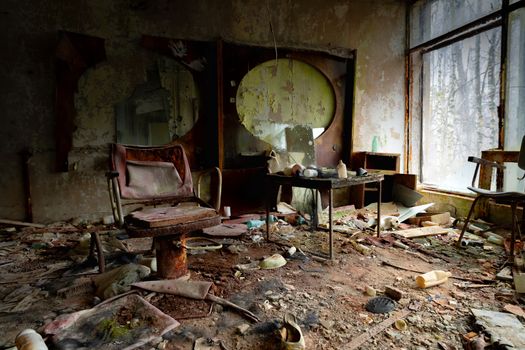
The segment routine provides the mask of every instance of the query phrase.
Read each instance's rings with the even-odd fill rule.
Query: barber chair
[[[111,171],[107,173],[107,178],[112,210],[117,225],[125,229],[130,238],[152,237],[157,260],[158,278],[169,279],[181,277],[187,273],[186,250],[186,234],[220,224],[221,220],[219,213],[222,178],[220,170],[216,168],[211,169],[215,174],[212,181],[216,186],[214,208],[195,194],[191,172],[183,147],[177,144],[154,147],[132,146],[118,144],[111,144]],[[97,245],[100,273],[104,270],[104,260],[98,237],[92,237],[92,245]],[[124,207],[133,206],[128,215],[124,215]],[[203,174],[197,180],[199,185]]]

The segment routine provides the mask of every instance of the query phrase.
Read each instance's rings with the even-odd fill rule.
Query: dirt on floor
[[[271,243],[266,241],[262,230],[253,230],[238,238],[215,239],[223,244],[223,249],[188,255],[188,264],[192,280],[213,281],[212,293],[253,312],[261,321],[256,323],[227,307],[204,300],[194,300],[167,294],[142,293],[158,309],[180,322],[178,327],[140,348],[147,349],[193,349],[197,340],[203,337],[211,349],[281,349],[279,332],[285,314],[294,315],[302,331],[308,349],[462,349],[467,338],[478,332],[470,308],[503,311],[506,304],[520,305],[524,302],[515,292],[511,283],[498,280],[494,276],[506,262],[502,247],[490,244],[459,249],[454,246],[457,232],[453,230],[446,234],[412,240],[408,250],[392,245],[397,239],[385,231],[381,239],[374,238],[374,231],[350,234],[334,233],[335,259],[327,260],[328,234],[324,231],[311,231],[308,227],[277,224],[272,227]],[[85,261],[89,250],[89,232],[98,231],[103,239],[109,268],[140,259],[132,253],[121,253],[117,236],[124,232],[108,226],[76,226],[61,224],[41,229],[32,228],[0,230],[0,330],[0,348],[12,347],[17,333],[26,328],[41,329],[60,315],[90,308],[101,301],[94,296],[89,277],[97,273],[96,266]],[[404,293],[391,312],[381,314],[371,313],[364,307],[374,294],[382,295],[388,285]],[[414,276],[433,270],[451,271],[452,276],[446,283],[426,289],[416,287]],[[256,262],[275,253],[281,254],[287,258],[286,266],[270,270],[248,269],[235,266]],[[406,324],[406,329],[387,322],[400,315]],[[146,239],[139,248],[146,250],[152,246]],[[291,246],[298,248],[292,256],[286,255]],[[364,250],[356,248],[355,241],[368,248]]]

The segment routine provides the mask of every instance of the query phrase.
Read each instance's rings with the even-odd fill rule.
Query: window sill
[[[469,192],[465,192],[450,190],[443,189],[432,186],[425,185],[421,183],[418,187],[418,191],[422,192],[440,194],[447,195],[451,195],[465,198],[466,199],[471,199],[476,197],[475,193]]]

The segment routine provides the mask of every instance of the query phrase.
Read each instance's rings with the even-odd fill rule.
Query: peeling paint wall
[[[4,46],[0,68],[0,108],[3,126],[0,130],[0,159],[2,163],[2,175],[0,179],[0,218],[24,219],[25,214],[20,152],[25,149],[31,150],[30,171],[34,221],[47,222],[77,217],[96,219],[110,212],[104,173],[107,168],[108,143],[115,140],[114,104],[130,95],[134,87],[145,80],[145,69],[151,61],[151,54],[138,46],[141,34],[200,40],[214,40],[219,37],[229,41],[264,46],[281,46],[324,50],[339,47],[357,50],[356,91],[354,113],[354,151],[371,150],[373,136],[379,137],[379,152],[403,153],[404,124],[404,68],[405,2],[400,0],[332,0],[322,1],[306,0],[296,1],[270,0],[263,2],[256,0],[208,0],[174,1],[99,0],[83,1],[49,0],[19,1],[7,0],[0,3],[0,16]],[[101,37],[106,40],[107,61],[88,71],[81,79],[75,102],[78,113],[75,123],[79,129],[74,133],[73,150],[69,156],[72,171],[58,174],[53,171],[55,145],[54,132],[55,123],[54,104],[55,74],[53,58],[58,29]],[[275,38],[269,28],[272,21]]]

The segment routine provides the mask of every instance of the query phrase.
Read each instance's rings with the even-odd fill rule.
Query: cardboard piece
[[[396,203],[392,202],[383,202],[385,203],[381,203],[381,215],[384,216],[395,216],[400,215],[400,212]],[[364,208],[367,209],[375,213],[377,212],[377,202],[373,202],[375,203],[371,203]]]
[[[450,220],[451,216],[449,212],[445,212],[443,213],[435,214],[429,215],[431,214],[419,214],[415,217],[414,217],[407,219],[407,223],[411,224],[412,225],[416,225],[421,226],[422,222],[429,221],[433,222],[439,225],[446,225],[450,224]]]
[[[293,214],[297,212],[295,208],[287,203],[285,202],[281,202],[277,204],[277,211],[282,214]]]

